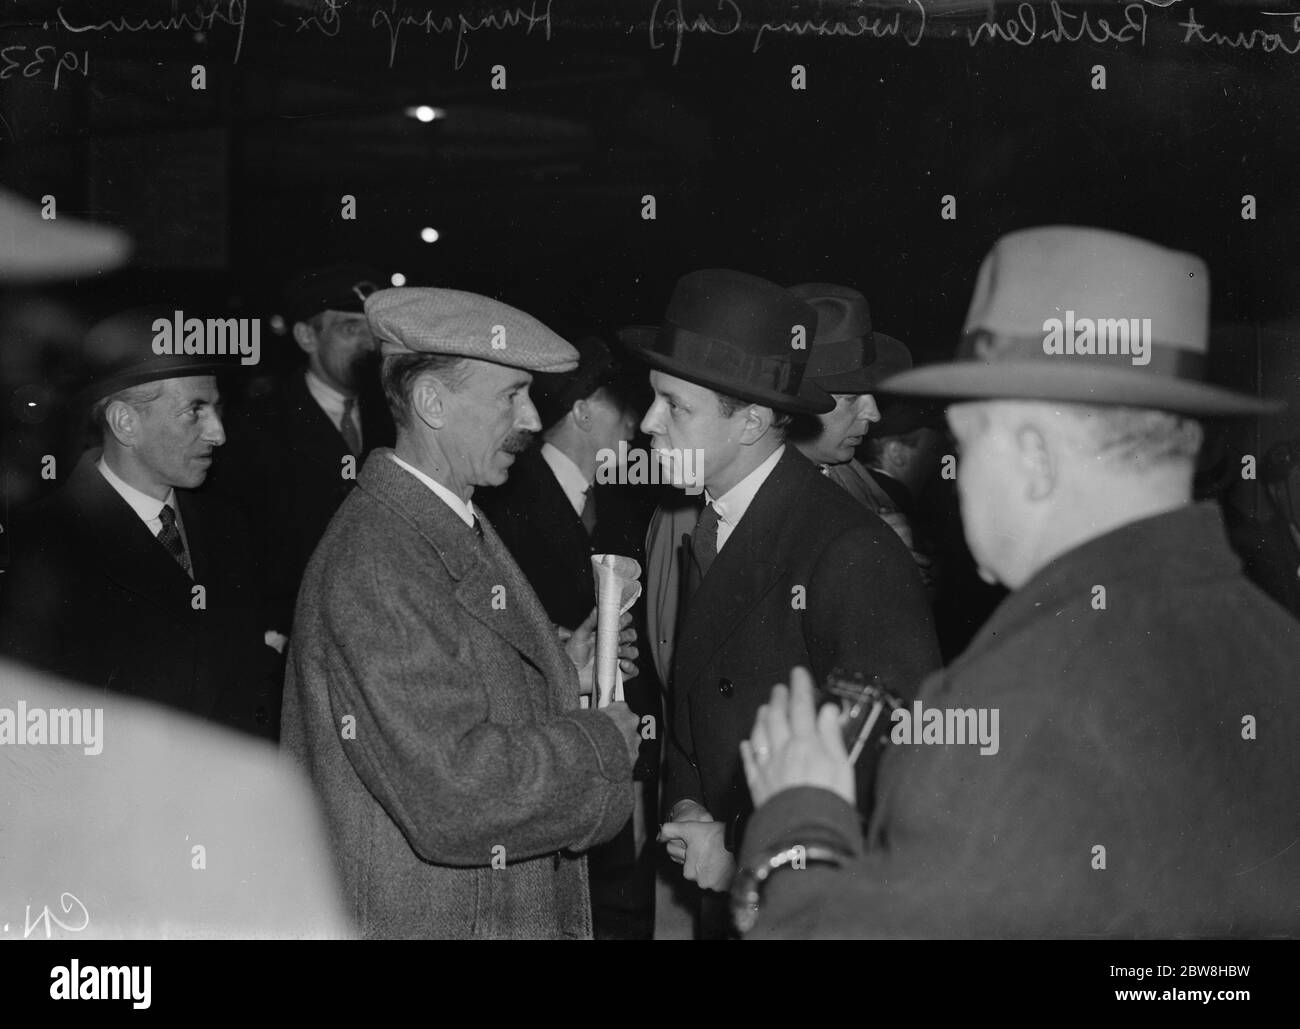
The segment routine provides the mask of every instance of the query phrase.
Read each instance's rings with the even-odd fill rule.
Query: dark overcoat
[[[729,821],[749,810],[750,802],[739,755],[739,743],[750,736],[758,708],[769,699],[773,685],[789,681],[792,666],[804,665],[822,682],[831,670],[879,676],[886,687],[908,698],[940,661],[931,616],[915,564],[895,533],[824,476],[794,448],[788,446],[685,607],[676,636],[671,689],[672,730],[665,754],[665,810],[684,797],[700,800],[716,820]],[[868,800],[875,758],[866,752],[858,764],[860,784]]]
[[[1004,601],[960,658],[925,683],[918,698],[930,707],[999,710],[999,750],[987,756],[971,745],[891,746],[882,761],[878,805],[864,850],[850,807],[827,791],[802,788],[780,793],[754,815],[744,849],[745,862],[782,842],[833,843],[859,855],[844,871],[815,866],[771,880],[756,936],[1019,936],[1023,937],[1256,936],[1300,934],[1300,694],[1300,624],[1243,577],[1213,504],[1197,504],[1127,525],[1060,556]]]
[[[17,660],[98,689],[114,691],[161,703],[267,739],[276,736],[280,704],[274,652],[263,643],[247,528],[241,512],[216,498],[187,490],[174,491],[195,576],[191,579],[95,466],[101,451],[85,452],[62,487],[21,513],[8,528],[12,564],[4,577],[0,629],[4,651]]]

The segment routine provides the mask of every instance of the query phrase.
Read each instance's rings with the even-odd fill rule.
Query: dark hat
[[[735,397],[790,413],[823,413],[834,409],[834,399],[805,376],[809,343],[817,330],[817,313],[809,305],[770,281],[733,270],[709,269],[684,275],[676,284],[662,323],[658,328],[638,326],[620,330],[619,339],[644,362],[657,369]],[[801,347],[795,345],[796,338],[804,341]]]
[[[1047,226],[1016,231],[1000,238],[982,264],[955,361],[907,371],[884,382],[883,389],[895,393],[950,398],[1025,399],[1139,407],[1199,416],[1273,414],[1284,405],[1222,388],[1207,381],[1210,294],[1208,268],[1202,259],[1115,231],[1069,226]]]
[[[937,404],[923,404],[901,399],[891,399],[879,405],[881,416],[880,420],[870,427],[870,436],[875,439],[904,436],[921,428],[929,428],[941,431],[945,429],[942,406]]]
[[[829,393],[857,394],[873,392],[885,377],[912,368],[911,353],[901,341],[873,330],[868,302],[862,293],[850,287],[824,283],[806,283],[789,287],[789,291],[812,306],[818,315],[817,331],[810,351],[805,375]]]
[[[578,350],[579,360],[577,368],[567,373],[536,373],[530,388],[530,394],[538,410],[545,429],[562,419],[576,401],[587,398],[613,376],[617,367],[610,349],[605,342],[594,335],[578,339],[573,345]]]
[[[287,326],[306,320],[326,310],[363,313],[365,298],[384,287],[384,277],[376,269],[358,264],[342,264],[300,273],[286,286],[284,296],[284,315]]]
[[[177,309],[158,305],[136,307],[113,315],[92,326],[86,335],[84,353],[89,372],[79,397],[83,403],[90,404],[121,390],[146,383],[165,379],[217,374],[239,366],[237,357],[233,363],[230,358],[174,353],[157,354],[153,345],[157,333],[154,326],[160,319],[173,324]]]

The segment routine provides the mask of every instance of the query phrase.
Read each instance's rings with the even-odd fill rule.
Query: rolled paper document
[[[595,674],[595,692],[596,706],[602,708],[614,701],[623,701],[623,680],[618,658],[619,644],[619,623],[621,615],[630,609],[641,594],[639,579],[642,569],[636,560],[622,555],[598,554],[591,557],[596,588],[597,607]]]

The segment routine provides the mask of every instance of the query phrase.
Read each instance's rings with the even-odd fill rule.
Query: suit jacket
[[[288,633],[303,572],[336,510],[352,489],[365,454],[352,460],[343,437],[307,389],[305,371],[293,373],[278,392],[227,419],[228,442],[218,452],[207,490],[225,495],[243,509],[253,529],[263,607],[263,627]],[[393,425],[381,398],[361,397],[362,442],[366,450],[393,444]]]
[[[96,468],[100,450],[85,452],[64,484],[16,518],[11,534],[12,565],[6,576],[1,620],[4,651],[18,660],[96,688],[134,695],[257,735],[276,738],[280,696],[273,677],[274,653],[263,643],[246,526],[239,512],[217,499],[186,490],[174,491],[195,577],[191,579]],[[203,586],[202,607],[193,590]]]
[[[1244,579],[1213,504],[1199,504],[1123,526],[1056,559],[1004,602],[957,662],[925,682],[918,697],[926,706],[999,710],[999,750],[985,757],[972,745],[891,745],[882,763],[877,807],[864,849],[848,805],[827,791],[804,788],[779,793],[750,822],[742,861],[751,865],[765,849],[788,842],[825,843],[857,856],[842,871],[816,865],[771,879],[755,933],[764,936],[1095,936],[1256,936],[1300,934],[1300,712],[1300,624]],[[1094,586],[1106,587],[1106,609],[1093,609]]]
[[[616,489],[598,483],[592,487],[596,513],[596,531],[590,538],[539,448],[519,454],[504,485],[475,492],[474,503],[484,512],[530,582],[552,622],[572,630],[589,616],[595,604],[595,584],[590,559],[594,553],[616,553],[642,560],[643,538],[635,514],[622,504]]]
[[[914,529],[908,514],[908,506],[902,502],[907,490],[903,484],[884,475],[872,472],[855,459],[838,465],[830,466],[827,477],[892,528],[907,548],[917,566],[929,598],[933,601],[935,586],[932,559],[917,547]]]
[[[307,769],[321,796],[347,896],[362,933],[372,937],[588,937],[591,929],[585,862],[577,853],[614,836],[632,813],[631,767],[622,733],[603,712],[578,710],[577,674],[531,588],[488,523],[481,539],[425,485],[392,461],[386,448],[373,453],[308,565],[291,637],[283,719],[283,744]]]
[[[685,608],[673,656],[672,733],[665,753],[666,806],[685,798],[700,800],[716,820],[729,821],[751,808],[737,747],[750,734],[757,710],[797,664],[809,667],[819,683],[834,669],[880,675],[885,686],[908,698],[940,661],[933,626],[916,567],[895,534],[828,480],[794,448],[788,446]],[[864,807],[869,806],[875,753],[868,749],[857,763]]]

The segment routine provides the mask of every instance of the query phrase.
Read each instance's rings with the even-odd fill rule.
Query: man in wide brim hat
[[[809,304],[768,280],[726,269],[709,269],[688,274],[678,281],[659,329],[621,335],[650,366],[655,399],[640,427],[676,469],[693,466],[707,501],[684,539],[678,521],[658,513],[648,543],[647,589],[653,647],[675,633],[667,679],[674,700],[672,724],[665,750],[664,824],[660,836],[687,878],[708,891],[726,890],[733,874],[733,855],[749,810],[737,750],[771,685],[790,665],[803,663],[824,677],[834,669],[879,675],[906,694],[940,659],[917,568],[893,532],[825,477],[784,438],[790,414],[830,411],[835,401],[807,376],[808,349],[818,330],[818,314]],[[702,895],[702,922],[719,931],[716,892]],[[856,772],[868,805],[875,753],[865,755]],[[679,601],[671,573],[681,568]]]
[[[1201,259],[1098,228],[1048,227],[1015,232],[999,240],[981,268],[958,362],[901,374],[885,385],[900,392],[954,398],[947,417],[960,447],[958,485],[966,536],[984,573],[1013,589],[956,662],[921,685],[914,714],[899,725],[881,777],[893,784],[864,845],[853,822],[842,747],[828,732],[812,733],[811,691],[801,678],[793,702],[779,692],[754,728],[745,762],[760,808],[747,835],[744,865],[757,874],[793,844],[815,838],[846,863],[842,872],[779,874],[766,882],[756,928],[766,934],[917,936],[1287,936],[1300,932],[1300,856],[1293,844],[1300,791],[1292,742],[1300,731],[1300,624],[1247,580],[1227,543],[1218,506],[1191,502],[1201,416],[1267,412],[1274,406],[1212,385],[1203,378],[1208,342],[1208,271]],[[941,733],[943,746],[922,746],[920,719],[956,706],[983,719],[978,742]],[[752,875],[743,911],[754,914]]]

